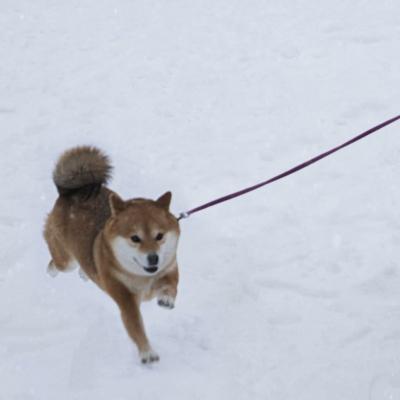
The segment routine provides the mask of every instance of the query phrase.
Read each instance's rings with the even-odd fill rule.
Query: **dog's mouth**
[[[157,272],[158,268],[158,266],[151,266],[147,267],[143,267],[145,271],[149,273],[153,273]]]
[[[158,265],[150,266],[146,266],[142,265],[136,257],[133,257],[134,261],[142,268],[148,273],[153,274],[158,271],[159,268]]]

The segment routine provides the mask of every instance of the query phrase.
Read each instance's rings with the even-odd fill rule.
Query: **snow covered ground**
[[[111,187],[127,198],[138,196],[156,197],[170,188],[174,193],[173,210],[179,212],[226,193],[267,178],[400,112],[400,4],[396,0],[344,0],[221,1],[0,0],[0,165],[1,175],[0,220],[0,400],[110,400],[145,399],[400,400],[400,281],[399,258],[400,226],[399,189],[400,161],[399,123],[328,159],[279,183],[183,221],[179,255],[181,280],[176,310],[169,312],[150,302],[142,307],[149,337],[162,358],[159,364],[143,367],[125,332],[114,304],[92,284],[81,281],[76,272],[52,279],[44,273],[50,257],[41,236],[43,220],[57,196],[51,181],[51,170],[60,151],[77,144],[93,144],[105,149],[113,159],[115,172]]]

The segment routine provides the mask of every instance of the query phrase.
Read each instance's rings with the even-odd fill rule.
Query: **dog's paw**
[[[140,353],[141,362],[144,364],[149,364],[154,362],[158,362],[160,358],[159,355],[153,350],[151,349]]]
[[[175,305],[175,300],[172,296],[163,294],[158,297],[158,305],[164,308],[171,309],[173,309]]]
[[[54,278],[55,277],[57,276],[59,272],[55,265],[53,261],[50,261],[48,265],[47,270],[48,275],[49,275]]]
[[[89,279],[89,278],[82,268],[79,268],[79,274],[80,278],[84,281],[88,281]]]

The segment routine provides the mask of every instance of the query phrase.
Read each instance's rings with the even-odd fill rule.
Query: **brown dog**
[[[157,200],[135,199],[124,201],[115,193],[104,186],[110,177],[111,167],[108,159],[99,149],[84,146],[71,149],[65,152],[58,161],[53,174],[53,180],[59,192],[59,196],[45,224],[44,235],[53,260],[49,262],[48,272],[54,276],[60,271],[68,271],[75,260],[80,264],[82,277],[88,277],[111,296],[120,308],[122,319],[129,334],[137,346],[143,363],[158,361],[159,357],[151,347],[146,336],[140,310],[140,302],[157,296],[159,306],[173,308],[177,292],[178,272],[176,253],[180,230],[176,219],[169,211],[171,193],[167,192]]]

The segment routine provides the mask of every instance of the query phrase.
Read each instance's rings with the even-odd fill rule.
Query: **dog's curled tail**
[[[68,197],[74,195],[79,195],[85,198],[89,197],[93,194],[98,193],[102,185],[106,184],[110,178],[112,167],[108,157],[102,151],[95,147],[87,146],[80,146],[68,150],[63,153],[57,162],[53,174],[53,180],[56,186],[60,196]]]

